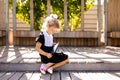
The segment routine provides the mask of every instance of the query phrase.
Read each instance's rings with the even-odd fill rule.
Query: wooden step
[[[70,59],[68,64],[64,65],[64,66],[57,69],[56,69],[57,71],[61,70],[66,71],[105,71],[120,70],[120,56],[119,51],[120,53],[120,48],[118,47],[112,47],[106,46],[108,47],[59,47],[57,51],[59,52],[63,52],[68,55],[69,55]],[[36,52],[34,47],[17,47],[11,46],[13,47],[3,46],[5,47],[0,47],[0,71],[39,71],[39,69],[41,62],[40,58],[39,53]]]
[[[52,74],[46,74],[44,75],[39,72],[1,72],[0,75],[0,80],[120,80],[120,71],[103,72],[79,72],[81,71],[77,72],[79,71],[70,72],[58,71],[60,72],[55,72]]]
[[[70,63],[68,64],[67,64],[59,68],[55,69],[55,71],[119,71],[120,69],[120,63],[78,63],[80,64],[74,63]],[[19,72],[24,71],[39,71],[39,66],[40,68],[41,63],[0,63],[0,72],[7,71],[21,71]]]

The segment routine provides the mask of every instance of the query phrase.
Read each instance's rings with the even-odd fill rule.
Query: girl
[[[36,49],[39,53],[41,57],[41,60],[43,64],[41,65],[40,70],[42,74],[46,74],[46,71],[51,74],[53,73],[53,69],[54,69],[61,66],[67,64],[65,63],[69,62],[68,55],[61,53],[52,53],[53,49],[53,34],[57,32],[60,27],[60,24],[58,20],[57,19],[57,15],[53,14],[52,14],[46,18],[44,23],[43,24],[44,28],[45,26],[45,30],[40,33],[39,37],[36,38]]]

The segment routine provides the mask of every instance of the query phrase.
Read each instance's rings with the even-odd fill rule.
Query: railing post
[[[84,31],[84,0],[81,0],[81,31]]]
[[[13,14],[13,35],[15,30],[16,32],[16,0],[12,0],[13,9],[12,7],[13,11],[12,12]],[[16,44],[16,40],[14,36],[13,37],[13,42],[15,46]]]
[[[16,29],[16,0],[12,0],[13,9],[12,13],[13,11],[13,31],[17,30]]]
[[[4,10],[5,8],[5,20],[6,32],[6,46],[10,44],[8,42],[9,38],[8,40],[9,36],[9,9],[8,5],[9,7],[8,0],[3,0],[5,4],[4,8],[5,6]]]
[[[68,26],[67,23],[67,2],[68,1],[64,0],[64,31],[67,31]]]
[[[108,16],[107,12],[108,8],[107,10],[107,4],[108,0],[104,0],[104,34],[105,46],[107,46],[107,14]]]
[[[98,24],[97,28],[98,34],[98,44],[100,47],[101,41],[101,30],[100,30],[102,25],[101,24],[101,0],[98,0],[97,3],[97,12]]]
[[[47,0],[47,14],[48,16],[51,12],[50,6],[51,4],[51,0]]]
[[[34,11],[33,0],[30,0],[30,30],[33,30],[34,26]]]

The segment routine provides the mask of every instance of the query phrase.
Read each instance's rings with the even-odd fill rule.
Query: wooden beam
[[[84,0],[81,0],[81,30],[84,31]]]
[[[64,0],[64,31],[67,31],[68,27],[67,22],[67,2],[68,1]]]
[[[47,14],[48,16],[51,12],[50,6],[51,4],[51,0],[47,0]]]
[[[12,14],[13,12],[13,32],[16,31],[16,0],[12,0],[13,9]],[[13,36],[13,41],[15,42],[13,42],[15,46],[16,44],[16,40]]]
[[[6,11],[5,6],[6,6],[4,2],[4,0],[0,0],[0,30],[5,30],[6,29],[5,26],[5,9]]]
[[[16,29],[16,0],[12,0],[13,9],[12,13],[13,11],[13,31],[17,30]]]
[[[4,5],[5,9],[5,20],[6,32],[6,45],[9,45],[8,41],[9,39],[8,40],[9,36],[9,9],[8,5],[9,7],[8,0],[4,0],[5,7]]]
[[[107,12],[108,8],[107,10],[107,4],[108,0],[104,0],[104,36],[105,42],[105,46],[107,46],[107,25],[108,27],[107,22],[107,14],[108,16]]]
[[[34,26],[34,11],[33,0],[30,0],[30,30],[33,30]]]
[[[98,44],[100,47],[101,41],[101,30],[100,30],[102,25],[101,24],[101,0],[98,0],[97,3],[98,3],[97,6],[97,11],[98,15],[97,13],[98,20],[98,24],[97,28],[98,34]]]

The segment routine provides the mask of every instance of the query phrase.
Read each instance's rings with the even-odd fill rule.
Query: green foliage
[[[9,7],[11,10],[12,6],[12,0],[9,0]]]
[[[47,1],[45,0],[34,0],[34,29],[37,30],[41,29],[42,28],[42,24],[44,20],[44,16],[45,17],[47,13],[46,14],[47,10],[47,6],[45,5],[47,5]]]
[[[29,8],[30,4],[29,0],[24,0],[26,1],[22,0],[18,0],[17,2],[16,13],[17,18],[21,20],[27,24],[30,24],[30,15],[29,10],[30,12],[30,6]]]
[[[67,9],[68,17],[67,15],[68,21],[68,25],[70,30],[76,30],[79,26],[80,28],[81,22],[81,0],[67,0],[67,7],[68,11]],[[34,2],[34,29],[37,30],[41,29],[41,28],[43,21],[44,17],[48,14],[46,13],[47,11],[47,0],[33,0]],[[17,10],[16,8],[17,12],[16,10],[17,14],[16,13],[17,17],[17,18],[21,19],[23,21],[28,24],[30,24],[30,0],[17,0]],[[60,20],[62,26],[61,29],[65,28],[64,27],[64,0],[51,0],[51,5],[52,13],[57,14],[59,16],[59,20]],[[93,5],[94,0],[85,0],[85,6],[84,10],[86,11],[90,9],[94,4]],[[11,0],[9,1],[11,4]]]
[[[67,0],[68,4],[67,3],[68,9],[68,22],[69,28],[71,31],[75,30],[81,26],[81,0]],[[85,12],[91,8],[92,8],[94,4],[93,5],[94,1],[95,0],[84,0],[84,12]]]
[[[67,6],[68,10],[67,15],[68,13],[68,23],[69,27],[68,27],[71,31],[75,30],[80,26],[81,20],[81,13],[80,15],[81,11],[81,0],[74,0],[70,1],[72,0],[67,0],[68,2]]]

